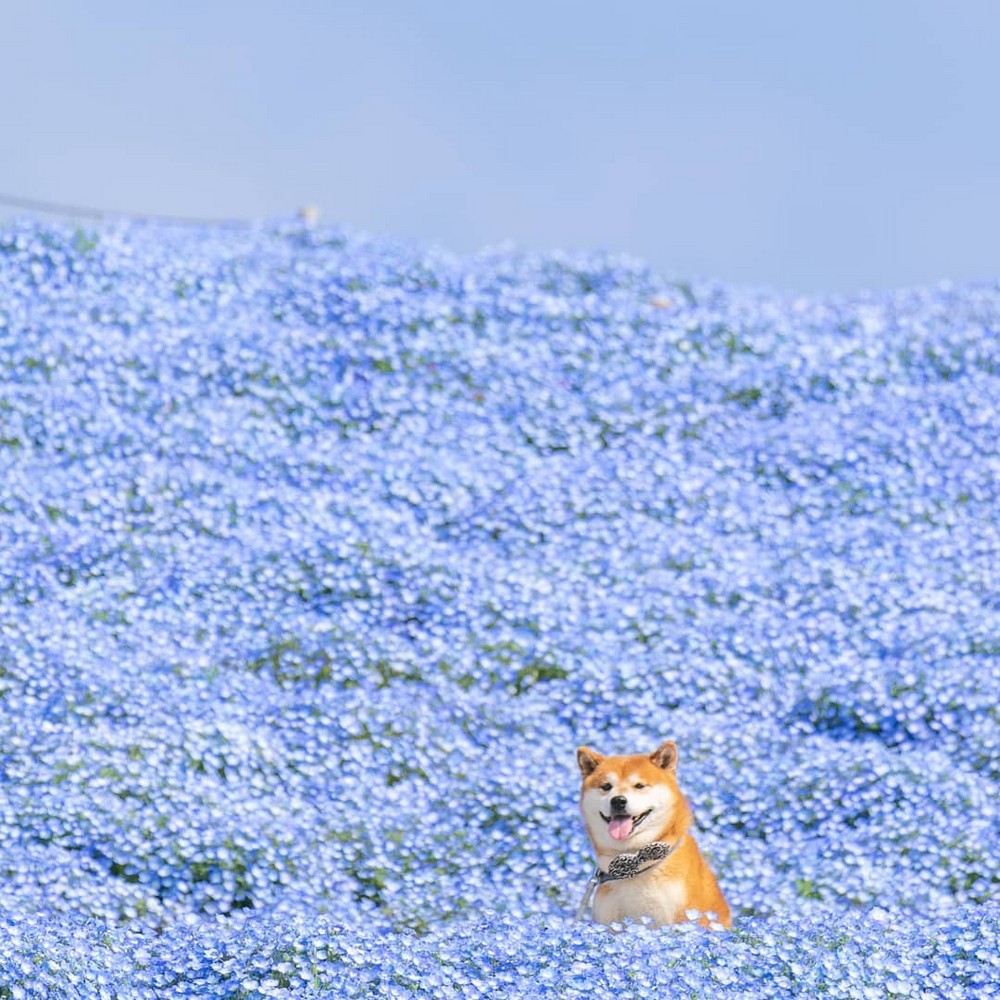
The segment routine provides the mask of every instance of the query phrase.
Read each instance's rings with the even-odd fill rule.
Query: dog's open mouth
[[[610,816],[601,815],[607,824],[609,832],[613,839],[621,841],[631,836],[639,825],[651,814],[652,808],[637,816],[619,814]]]

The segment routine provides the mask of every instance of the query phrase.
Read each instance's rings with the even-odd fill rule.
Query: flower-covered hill
[[[982,285],[823,301],[662,280],[629,258],[493,251],[467,258],[295,225],[232,230],[113,225],[93,231],[21,222],[0,230],[0,996],[756,996],[981,996],[998,981],[998,788],[1000,287]],[[737,921],[732,935],[634,926],[617,935],[571,920],[592,864],[577,810],[576,745],[634,753],[670,737],[680,744],[680,778]]]

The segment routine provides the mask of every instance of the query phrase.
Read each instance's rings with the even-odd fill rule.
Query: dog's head
[[[650,754],[605,757],[586,747],[578,748],[577,759],[582,777],[580,805],[589,836],[598,852],[617,853],[636,850],[654,841],[681,836],[690,821],[690,812],[676,781],[677,747],[673,741],[666,741]]]

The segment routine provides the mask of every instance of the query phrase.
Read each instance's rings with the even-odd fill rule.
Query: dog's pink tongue
[[[633,819],[629,816],[612,818],[608,825],[610,835],[616,840],[624,840],[631,834],[633,825]]]

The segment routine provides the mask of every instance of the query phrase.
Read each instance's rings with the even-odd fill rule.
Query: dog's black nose
[[[621,795],[616,795],[610,801],[611,809],[617,812],[624,812],[627,804],[627,800],[625,796]]]

